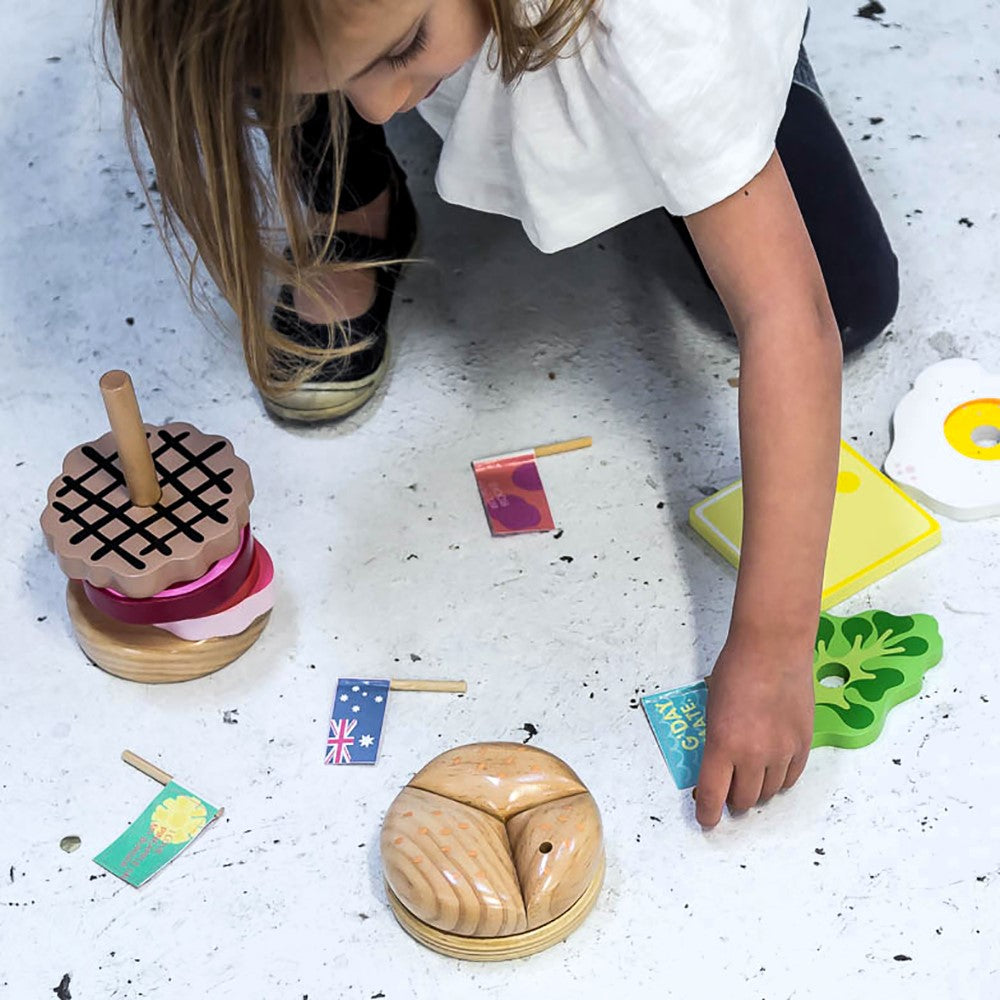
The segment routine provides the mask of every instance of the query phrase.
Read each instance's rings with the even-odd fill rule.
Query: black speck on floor
[[[901,758],[893,758],[891,762],[895,765],[901,765]]]
[[[358,917],[363,921],[370,919],[370,915],[363,912],[359,912]]]
[[[880,116],[875,116],[873,117],[869,117],[868,121],[872,125],[876,125],[881,124],[884,120],[884,118]]]
[[[225,710],[223,713],[223,722],[226,724],[238,724],[239,720],[235,717],[238,713],[238,709],[231,710]]]
[[[131,316],[127,316],[125,319],[126,324],[129,326],[134,326],[136,320]]]
[[[10,882],[13,884],[15,877],[15,870],[13,865],[11,865],[9,870],[9,874]]]
[[[36,619],[37,622],[44,622],[47,618],[48,617],[44,615],[42,616],[38,616]]]
[[[898,954],[893,956],[894,961],[901,962],[908,961],[912,961],[912,957],[904,954]]]
[[[411,652],[409,655],[411,662],[421,662],[421,657],[416,654]]]
[[[856,16],[873,20],[878,20],[879,16],[886,12],[886,8],[877,0],[871,0],[871,2],[865,4],[857,10]]]
[[[568,564],[574,562],[574,557],[568,555],[564,555],[559,557],[560,561],[562,561]]]
[[[536,726],[529,722],[527,722],[522,725],[521,729],[528,734],[522,742],[525,744],[529,743],[531,739],[538,734],[538,730]]]
[[[406,560],[407,561],[419,559],[419,557],[415,554],[411,553],[407,555]]]
[[[379,992],[372,995],[371,1000],[382,1000],[385,996],[384,992]]]
[[[554,536],[553,536],[556,541],[563,537],[564,530],[560,528],[559,530],[555,532]]]
[[[821,847],[814,848],[814,853],[821,856],[825,856],[825,849]]]
[[[57,987],[53,988],[52,992],[57,996],[58,1000],[72,1000],[72,996],[69,987],[71,978],[69,973],[65,973],[62,977],[61,981]]]
[[[650,815],[649,819],[652,821],[659,823],[662,823],[662,819],[658,816]]]
[[[51,56],[46,58],[46,63],[57,63],[61,61],[61,56]]]
[[[962,225],[968,228],[972,228],[974,224],[971,220],[966,217],[963,217],[958,220],[958,224]]]

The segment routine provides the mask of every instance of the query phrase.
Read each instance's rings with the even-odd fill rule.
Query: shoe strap
[[[321,258],[327,262],[356,262],[390,260],[401,256],[388,240],[362,234],[336,231]],[[314,239],[314,247],[318,253],[325,243],[325,238],[317,235]]]

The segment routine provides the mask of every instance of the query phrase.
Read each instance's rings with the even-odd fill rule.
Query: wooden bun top
[[[541,749],[521,744],[498,742],[475,744],[449,751],[436,757],[417,773],[410,782],[410,787],[445,793],[456,800],[489,813],[504,822],[522,810],[552,800],[587,791],[586,787],[572,769],[559,758]]]
[[[595,801],[575,773],[558,757],[533,747],[504,743],[485,743],[461,747],[439,756],[422,769],[392,803],[382,828],[381,851],[386,882],[405,907],[421,921],[445,932],[472,937],[501,937],[532,930],[562,915],[579,899],[597,875],[604,857],[600,814]]]
[[[239,546],[241,530],[248,523],[253,487],[249,469],[225,437],[206,435],[188,423],[172,423],[161,426],[144,425],[162,495],[153,506],[139,507],[131,502],[112,433],[74,448],[65,457],[61,474],[49,485],[47,506],[40,520],[47,542],[67,576],[103,588],[112,588],[131,598],[148,598],[177,583],[194,580],[204,575],[215,562],[233,552]]]

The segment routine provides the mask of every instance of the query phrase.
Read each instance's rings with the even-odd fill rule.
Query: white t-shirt
[[[435,182],[445,201],[519,219],[532,242],[546,253],[572,246],[652,208],[663,207],[674,215],[689,215],[723,200],[755,176],[769,160],[787,99],[807,11],[807,0],[604,0],[560,58],[506,88],[488,65],[490,44],[418,106],[421,114],[444,140]]]

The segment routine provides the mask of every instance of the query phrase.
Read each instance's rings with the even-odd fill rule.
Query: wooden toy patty
[[[605,869],[601,821],[596,803],[577,775],[561,759],[537,748],[508,743],[484,743],[461,747],[441,755],[425,766],[399,794],[387,813],[381,836],[381,855],[390,904],[404,929],[427,946],[448,956],[479,960],[499,960],[532,954],[560,941],[579,925],[596,902]]]
[[[273,568],[264,548],[256,544],[249,527],[249,507],[254,491],[249,469],[225,437],[204,434],[189,423],[172,422],[159,426],[144,424],[130,375],[120,369],[103,373],[99,385],[111,432],[71,450],[63,460],[62,473],[50,484],[40,526],[67,577],[67,609],[78,643],[95,665],[119,677],[149,683],[184,681],[216,671],[246,651],[258,639],[270,616]]]
[[[177,583],[200,578],[218,560],[238,549],[242,527],[248,523],[253,490],[249,467],[235,455],[231,442],[222,437],[207,435],[188,423],[172,423],[157,427],[144,425],[162,496],[151,506],[138,506],[131,501],[112,432],[71,450],[65,458],[61,475],[51,482],[41,524],[49,545],[67,576],[101,588],[114,588],[130,598],[148,598]]]

